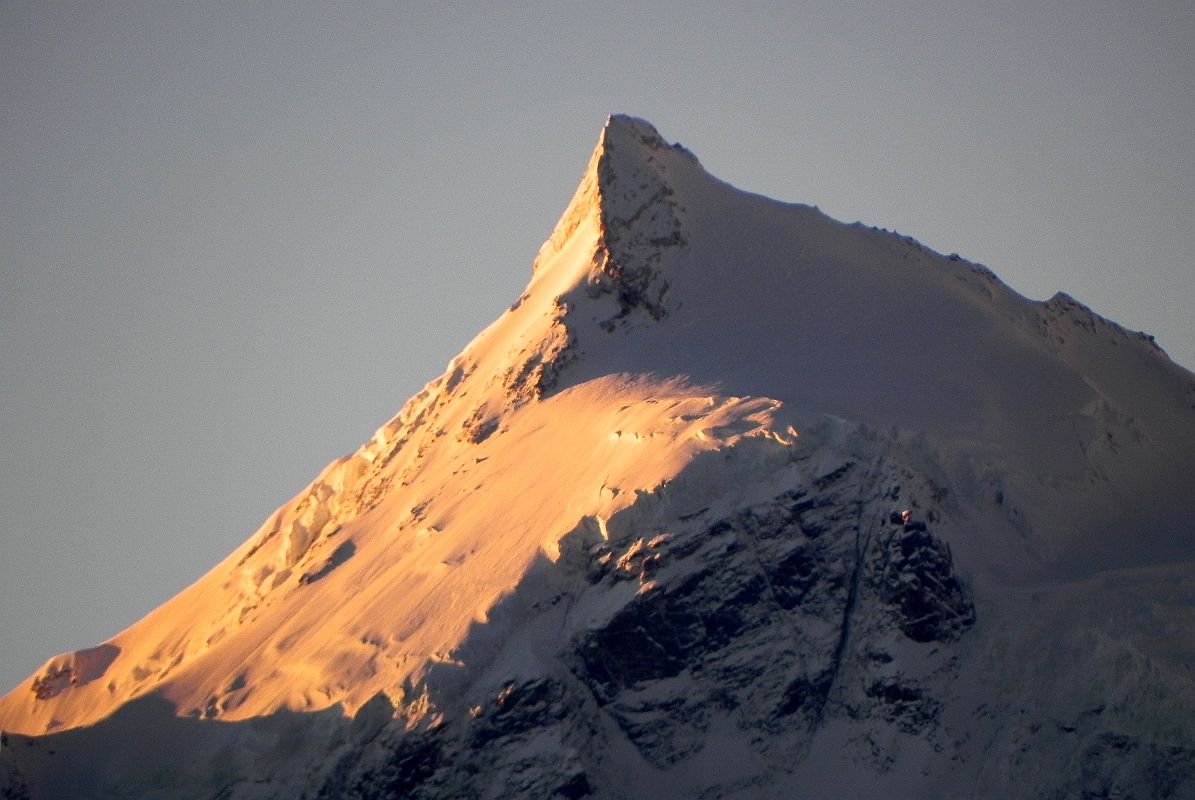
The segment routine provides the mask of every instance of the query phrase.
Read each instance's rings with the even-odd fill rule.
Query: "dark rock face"
[[[871,506],[860,501],[855,462],[848,462],[810,483],[684,536],[677,536],[656,552],[658,582],[640,592],[602,624],[585,632],[573,643],[573,671],[650,762],[664,767],[699,748],[713,709],[738,709],[742,725],[762,739],[774,730],[795,728],[807,737],[833,717],[882,719],[909,733],[933,729],[940,706],[918,688],[919,676],[902,673],[887,650],[900,636],[917,646],[956,641],[975,621],[974,607],[954,569],[948,548],[922,524],[878,525]],[[949,668],[948,657],[929,658],[931,672]],[[591,566],[599,581],[612,582],[616,576]]]
[[[558,723],[567,718],[572,705],[566,696],[564,686],[556,681],[544,678],[520,684],[511,683],[504,687],[490,706],[475,708],[474,724],[469,734],[471,747],[481,747],[492,741],[528,733]]]
[[[705,656],[724,648],[751,625],[763,622],[768,610],[757,604],[765,588],[763,575],[746,576],[745,584],[728,587],[710,570],[689,576],[672,590],[650,593],[623,608],[604,628],[593,631],[575,646],[587,683],[601,700],[611,698],[620,691],[644,682],[674,677]],[[726,587],[734,593],[728,597],[721,597],[716,593]]]
[[[974,606],[954,573],[949,548],[926,530],[924,524],[906,523],[902,528],[890,534],[880,556],[885,563],[879,576],[878,592],[893,607],[898,624],[903,633],[917,643],[956,641],[975,621]]]
[[[437,731],[421,731],[393,737],[383,735],[367,749],[350,750],[333,768],[316,796],[320,800],[339,798],[355,800],[380,800],[386,798],[419,796],[415,792],[432,777],[445,760],[443,736]]]
[[[409,795],[435,773],[444,756],[441,746],[434,736],[406,736],[394,743],[390,759],[377,771],[354,782],[352,789],[361,794],[363,800],[370,797],[369,792],[379,792],[373,796],[386,797],[403,797]]]
[[[504,685],[492,700],[474,708],[460,719],[407,733],[387,726],[372,741],[348,749],[321,787],[318,798],[351,798],[355,800],[389,800],[396,798],[560,797],[576,800],[594,792],[584,764],[567,742],[582,715],[578,713],[579,699],[556,680],[545,678]]]
[[[858,462],[847,461],[803,485],[721,519],[703,522],[698,514],[673,534],[616,539],[591,548],[580,570],[580,597],[625,597],[571,638],[556,645],[562,671],[556,676],[495,685],[489,699],[437,729],[372,743],[369,757],[354,756],[338,766],[321,796],[382,797],[615,796],[598,776],[612,736],[621,737],[656,769],[666,769],[702,752],[712,727],[733,718],[738,734],[766,756],[779,740],[800,751],[831,720],[869,720],[908,735],[934,734],[941,704],[924,685],[928,675],[949,672],[953,662],[935,647],[964,635],[976,616],[963,582],[955,575],[948,548],[923,525],[891,524]],[[919,668],[903,663],[891,650],[920,648]]]

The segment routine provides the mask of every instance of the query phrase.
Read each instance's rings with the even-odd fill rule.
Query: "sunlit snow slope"
[[[424,694],[424,678],[439,664],[467,663],[460,645],[542,558],[556,562],[566,533],[587,545],[606,539],[605,523],[641,498],[660,495],[702,452],[724,452],[771,470],[777,458],[808,458],[814,444],[897,459],[945,491],[937,499],[958,521],[947,534],[960,574],[977,586],[1051,585],[1081,581],[1106,571],[1185,564],[1195,557],[1195,380],[1142,334],[1123,330],[1062,293],[1043,303],[1025,300],[981,266],[935,253],[902,236],[829,219],[816,209],[746,194],[709,176],[690,152],[665,142],[646,122],[616,115],[608,120],[576,195],[538,255],[527,290],[359,451],[333,463],[207,576],[133,626],[97,647],[56,657],[0,701],[0,729],[36,735],[96,723],[133,699],[155,692],[174,704],[180,716],[237,720],[288,710],[319,710],[338,704],[350,715],[380,692],[409,714],[437,713]],[[1161,655],[1176,644],[1161,634],[1141,646]],[[743,481],[763,480],[740,464]]]

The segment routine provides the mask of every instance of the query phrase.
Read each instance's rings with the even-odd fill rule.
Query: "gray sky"
[[[1062,289],[1127,327],[1147,330],[1183,365],[1195,366],[1195,47],[1195,2],[1003,2],[963,11],[957,2],[625,4],[445,4],[50,3],[4,1],[0,9],[0,692],[15,684],[56,652],[93,645],[133,622],[205,572],[335,457],[353,450],[521,292],[535,252],[570,197],[608,112],[639,114],[694,151],[712,173],[743,188],[912,235],[931,248],[985,263],[1019,292],[1041,300]]]

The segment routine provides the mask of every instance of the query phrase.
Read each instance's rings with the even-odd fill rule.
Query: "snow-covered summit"
[[[678,145],[669,145],[647,121],[617,113],[607,119],[578,188],[557,225],[537,256],[533,271],[545,260],[558,252],[577,230],[582,220],[592,218],[603,241],[610,237],[614,239],[633,222],[638,234],[652,238],[679,236],[678,221],[672,216],[668,230],[656,230],[662,221],[653,217],[653,212],[675,206],[667,201],[673,193],[668,174],[677,170],[701,170],[694,155]]]
[[[927,796],[1005,796],[1018,783],[1055,792],[1060,768],[1106,774],[1102,753],[1120,746],[1136,753],[1129,777],[1166,773],[1186,787],[1195,691],[1183,665],[1194,651],[1195,379],[1143,336],[1126,331],[1062,294],[1042,304],[1019,296],[985,268],[901,237],[734,189],[641,119],[609,117],[575,195],[536,258],[528,288],[362,448],[331,464],[230,556],[187,590],[100,646],[56,657],[0,702],[0,729],[27,734],[66,732],[58,741],[77,761],[29,756],[9,772],[64,796],[104,780],[131,787],[138,772],[121,760],[107,732],[149,719],[195,742],[187,766],[162,753],[152,768],[182,786],[217,786],[231,770],[244,796],[306,796],[404,792],[438,798],[476,793],[469,775],[486,775],[507,793],[550,796],[762,796],[799,785],[830,793],[825,765],[862,764],[856,790]],[[1034,758],[1008,756],[1045,725],[1050,743]],[[257,755],[234,767],[218,762],[231,737]],[[974,764],[972,784],[949,784],[962,762]]]
[[[1191,413],[1195,389],[1191,374],[1168,360],[1150,338],[1112,324],[1062,293],[1043,304],[1023,298],[980,265],[935,253],[905,236],[835,221],[811,207],[777,202],[742,192],[708,175],[688,151],[667,144],[649,124],[629,118],[611,117],[562,226],[578,208],[597,209],[597,252],[560,295],[568,342],[566,379],[573,384],[615,372],[678,376],[734,394],[777,398],[808,420],[824,413],[895,431],[899,436],[943,446],[1001,479],[985,478],[974,490],[1057,511],[1050,543],[1031,558],[1001,542],[983,558],[1021,571],[1029,563],[1079,571],[1097,566],[1112,552],[1125,557],[1125,542],[1074,538],[1079,531],[1135,529],[1130,547],[1136,564],[1192,552],[1183,523],[1195,505],[1172,506],[1192,483],[1175,465],[1188,463],[1195,444]],[[1158,511],[1141,524],[1140,499],[1158,490],[1172,500],[1148,504]],[[1059,504],[1059,485],[1075,504]]]

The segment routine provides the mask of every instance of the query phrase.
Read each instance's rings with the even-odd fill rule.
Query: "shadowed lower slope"
[[[1109,598],[1195,599],[1191,565],[1103,574],[1098,579],[1016,590],[968,581],[948,542],[966,535],[971,510],[941,495],[941,487],[900,460],[904,449],[881,433],[827,417],[793,440],[756,427],[725,447],[698,454],[670,481],[637,496],[609,518],[583,517],[552,553],[540,552],[515,588],[468,628],[460,646],[416,683],[407,683],[397,707],[381,692],[349,719],[337,707],[318,713],[285,712],[238,722],[179,718],[173,704],[155,697],[137,701],[96,726],[35,739],[10,735],[1,759],[13,797],[393,797],[759,797],[794,791],[825,794],[849,791],[933,797],[1077,796],[1094,785],[1130,796],[1180,797],[1195,789],[1194,682],[1180,667],[1184,656],[1149,644],[1149,622],[1109,617]],[[1126,622],[1143,638],[1125,637]]]

